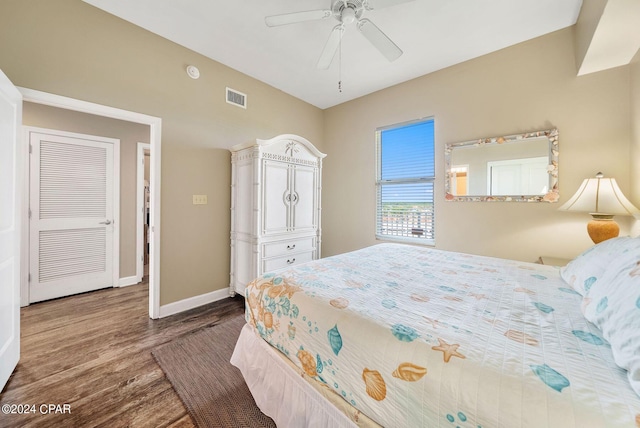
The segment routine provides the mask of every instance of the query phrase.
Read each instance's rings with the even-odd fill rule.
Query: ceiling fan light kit
[[[351,7],[345,7],[347,8],[343,8],[341,15],[341,22],[344,24],[349,24],[353,23],[356,19],[356,14],[355,10]]]
[[[370,20],[362,17],[366,11],[375,10],[410,2],[415,0],[335,0],[332,4],[331,9],[325,10],[316,10],[290,13],[265,17],[266,26],[272,27],[308,21],[325,19],[331,17],[340,22],[332,30],[317,63],[317,69],[328,69],[332,62],[339,47],[346,26],[355,23],[358,30],[388,61],[392,62],[399,58],[403,52],[395,43]]]

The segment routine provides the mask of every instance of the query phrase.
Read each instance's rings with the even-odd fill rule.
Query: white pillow
[[[560,275],[566,283],[583,296],[587,294],[589,290],[595,283],[608,269],[612,263],[630,252],[636,252],[640,251],[640,238],[622,237],[617,237],[602,242],[588,249],[581,254],[560,270]]]
[[[628,378],[633,389],[640,397],[640,249],[633,251],[627,251],[614,261],[610,265],[591,287],[583,299],[583,311],[585,318],[601,329],[604,338],[610,343],[614,359],[617,365],[628,371]]]

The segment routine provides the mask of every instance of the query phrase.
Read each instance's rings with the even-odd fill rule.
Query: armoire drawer
[[[263,259],[263,272],[267,272],[283,268],[297,265],[306,262],[314,260],[314,251],[309,251],[309,252],[293,254],[286,256],[268,259]]]
[[[304,238],[297,238],[268,243],[264,243],[263,257],[268,258],[281,256],[285,256],[291,254],[311,251],[315,250],[315,237],[308,237]]]

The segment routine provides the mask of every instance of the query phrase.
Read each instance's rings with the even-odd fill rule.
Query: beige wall
[[[136,276],[136,188],[137,142],[149,143],[150,130],[148,126],[53,107],[25,102],[23,106],[23,124],[25,125],[97,136],[115,138],[120,140],[120,230],[120,278]]]
[[[256,80],[106,13],[79,0],[1,0],[0,5],[0,67],[16,85],[142,113],[162,118],[162,183],[161,304],[166,304],[226,287],[229,283],[230,163],[229,146],[259,138],[269,138],[282,133],[295,133],[307,138],[323,150],[323,111]],[[248,109],[242,109],[225,103],[225,86],[231,87],[248,95]],[[185,67],[189,64],[197,65],[201,73],[200,79],[194,80],[186,76]],[[209,205],[191,205],[191,194],[207,194]]]
[[[335,107],[325,111],[325,150],[327,154],[323,179],[323,255],[331,255],[375,243],[375,128],[430,116],[435,117],[436,167],[435,201],[436,207],[436,246],[443,249],[532,261],[541,255],[572,257],[592,245],[585,228],[589,215],[557,212],[559,204],[452,202],[444,201],[444,147],[446,143],[553,128],[559,128],[560,168],[559,179],[560,203],[564,203],[575,191],[583,179],[600,171],[617,179],[624,192],[631,191],[629,151],[631,138],[629,90],[630,71],[627,66],[576,78],[573,28],[568,28],[416,79]],[[628,233],[630,221],[622,219],[623,233]]]

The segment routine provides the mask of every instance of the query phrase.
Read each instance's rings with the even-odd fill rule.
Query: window
[[[434,119],[424,120],[381,128],[376,131],[378,169],[377,170],[377,214],[376,237],[382,239],[394,239],[433,244],[435,238],[434,215],[434,181],[435,177],[434,156]]]

